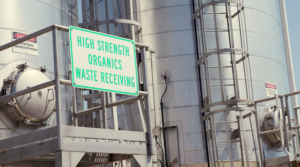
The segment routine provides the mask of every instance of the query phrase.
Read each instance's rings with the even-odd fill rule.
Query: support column
[[[76,167],[80,160],[81,160],[85,153],[83,152],[71,152],[61,151],[57,151],[59,152],[55,152],[55,167]]]

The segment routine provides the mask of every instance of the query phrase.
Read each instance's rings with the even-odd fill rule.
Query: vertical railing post
[[[284,132],[283,131],[284,135],[284,142],[281,144],[284,144],[286,147],[288,152],[290,152],[289,145],[288,134],[287,130],[288,132],[288,128],[286,120],[286,116],[284,105],[284,100],[283,98],[285,97],[281,96],[280,95],[280,99],[282,110],[281,118],[283,119],[283,124],[284,130],[283,128]],[[289,112],[288,109],[286,112]],[[281,123],[281,122],[282,121],[278,122]],[[280,129],[282,129],[281,127]]]
[[[134,21],[133,10],[133,1],[131,0],[129,0],[130,12],[130,20]],[[132,40],[135,41],[135,30],[134,25],[131,25],[131,30]]]
[[[102,112],[103,125],[103,129],[107,129],[107,121],[106,106],[105,108],[106,104],[106,99],[107,93],[103,91],[101,93],[101,98]],[[100,123],[101,125],[101,122]]]
[[[145,98],[144,102],[145,102],[146,113],[147,123],[148,141],[149,145],[149,154],[153,155],[155,154],[155,150],[153,147],[153,135],[152,126],[151,113],[151,109],[150,104],[149,93],[148,96],[143,97]],[[145,47],[141,49],[141,55],[143,66],[143,81],[144,91],[150,92],[149,91],[149,84],[148,80],[147,65],[146,49]]]
[[[77,98],[76,89],[74,86],[71,86],[71,88],[73,96],[72,100],[73,108],[73,124],[74,126],[78,126],[78,119],[76,115],[75,117],[75,115],[77,111],[77,100],[76,96]]]
[[[55,87],[56,107],[56,111],[57,129],[57,136],[58,146],[58,150],[62,150],[62,141],[61,118],[61,98],[60,87],[59,66],[58,55],[57,38],[57,28],[55,27],[54,26],[52,31],[53,41],[53,47],[54,65],[54,69],[55,83]]]

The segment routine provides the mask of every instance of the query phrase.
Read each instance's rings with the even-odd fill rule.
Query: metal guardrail
[[[55,133],[57,133],[57,141],[58,151],[62,150],[62,146],[64,141],[62,140],[64,131],[64,127],[61,120],[61,114],[60,85],[66,85],[72,87],[72,83],[68,80],[64,80],[59,78],[59,59],[57,43],[57,30],[63,31],[65,32],[69,32],[69,27],[54,24],[48,27],[28,35],[24,37],[11,42],[4,45],[0,46],[0,51],[4,50],[13,46],[21,43],[30,39],[44,34],[52,31],[53,39],[53,43],[54,73],[55,79],[51,81],[35,86],[30,88],[1,97],[0,98],[0,102],[3,102],[7,100],[45,88],[51,86],[55,85],[56,109],[56,113],[57,125],[55,128]],[[154,155],[153,141],[153,137],[151,115],[150,106],[148,97],[148,92],[140,91],[138,97],[136,97],[120,100],[106,105],[105,108],[113,107],[135,101],[139,100],[144,98],[147,117],[146,123],[147,125],[147,132],[146,132],[149,150],[148,154]],[[74,117],[75,117],[96,111],[102,110],[102,106],[98,106],[96,107],[74,113]],[[143,44],[135,43],[135,46],[141,49],[143,61],[146,61],[146,55],[145,51],[150,47]],[[148,78],[144,76],[144,81],[146,86],[145,90],[147,91],[148,85]],[[146,62],[144,62],[144,75],[148,76],[146,70]],[[4,144],[1,145],[2,141],[0,143],[1,148],[7,148]],[[76,103],[76,98],[73,98],[73,103]],[[39,133],[43,133],[41,132],[32,132],[32,134]],[[25,134],[30,136],[31,132],[30,134]],[[76,111],[76,108],[73,109]],[[73,89],[74,92],[74,86]]]
[[[284,115],[283,120],[283,125],[280,124],[280,125],[279,129],[276,129],[267,131],[263,131],[261,132],[258,125],[258,116],[255,114],[256,117],[257,129],[259,145],[260,152],[262,152],[261,139],[260,137],[266,135],[280,132],[281,139],[282,141],[285,145],[289,145],[288,133],[287,133],[286,129],[291,130],[297,130],[297,136],[299,136],[300,134],[299,132],[300,126],[298,123],[299,119],[297,115],[297,110],[300,109],[300,105],[293,108],[296,121],[296,125],[292,126],[291,116],[288,97],[300,94],[300,90],[295,92],[291,92],[286,94],[281,95],[277,95],[277,94],[273,97],[272,97],[261,99],[254,101],[255,105],[256,114],[257,112],[257,104],[260,103],[269,101],[274,100],[276,100],[276,106],[280,106],[279,105],[280,102],[282,112],[285,112],[281,115]],[[296,142],[292,139],[293,146],[295,159],[298,159],[297,155],[297,151],[299,155],[300,149],[300,147],[299,138],[297,137],[295,138]],[[290,147],[285,147],[287,148],[287,152],[290,152]],[[285,116],[286,117],[288,118],[286,120]]]

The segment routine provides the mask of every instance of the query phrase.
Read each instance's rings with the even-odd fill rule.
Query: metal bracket
[[[14,107],[16,103],[17,102],[11,101],[9,102],[4,105],[5,108]]]

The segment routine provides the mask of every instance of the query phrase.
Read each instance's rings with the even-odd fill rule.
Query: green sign
[[[74,87],[98,90],[118,93],[137,96],[138,94],[138,79],[135,46],[134,41],[123,38],[76,27],[69,27],[71,59],[72,65],[72,83]]]

